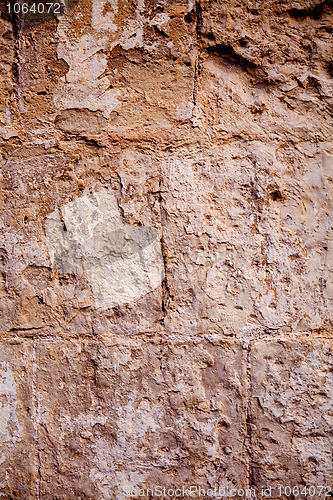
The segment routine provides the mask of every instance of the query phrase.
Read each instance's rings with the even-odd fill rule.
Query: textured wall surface
[[[333,409],[332,302],[333,238],[332,227],[333,179],[333,83],[332,2],[328,0],[76,0],[60,15],[37,15],[34,20],[10,15],[4,2],[0,10],[0,184],[0,497],[6,499],[123,500],[130,497],[170,498],[177,487],[184,497],[325,499],[333,496]]]

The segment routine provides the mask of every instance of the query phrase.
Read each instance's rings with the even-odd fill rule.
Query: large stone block
[[[272,498],[278,497],[279,490],[278,486],[316,486],[315,498],[324,498],[327,489],[319,490],[320,486],[332,486],[333,474],[332,449],[332,420],[333,416],[332,395],[332,354],[333,344],[331,339],[312,339],[305,336],[298,338],[254,342],[251,352],[250,421],[251,446],[250,453],[252,486],[261,487],[272,486]]]
[[[184,148],[165,158],[161,205],[162,211],[166,280],[169,292],[169,301],[165,322],[170,331],[188,330],[192,332],[215,331],[236,335],[252,335],[259,331],[307,331],[313,329],[330,331],[332,323],[332,248],[331,237],[332,203],[330,195],[332,182],[329,171],[333,156],[330,143],[323,143],[320,148],[307,143],[286,147],[254,141],[246,143],[233,141],[221,147],[214,146],[204,151],[200,148]]]
[[[64,59],[68,65],[68,72],[59,82],[54,91],[54,104],[58,110],[63,111],[78,108],[101,113],[109,122],[109,130],[118,133],[134,130],[141,132],[142,126],[148,131],[166,130],[171,132],[173,127],[191,119],[193,106],[193,81],[195,70],[195,34],[194,25],[186,21],[188,10],[188,2],[182,1],[169,3],[130,1],[119,6],[117,1],[111,4],[105,1],[93,0],[91,4],[91,17],[88,22],[82,18],[83,5],[79,3],[68,16],[61,19],[57,31],[58,43],[57,52],[58,58]],[[89,8],[85,7],[86,14],[90,15]],[[77,34],[78,21],[81,29]],[[76,32],[73,37],[73,27]]]
[[[200,75],[197,86],[197,104],[198,124],[202,128],[208,129],[211,136],[217,140],[235,137],[245,140],[300,142],[307,140],[312,142],[331,141],[331,112],[330,105],[332,90],[327,90],[327,95],[323,97],[315,91],[308,91],[306,97],[303,89],[295,81],[273,86],[268,86],[258,83],[258,78],[255,77],[256,69],[248,71],[248,66],[240,60],[228,55],[228,51],[212,50],[201,64]],[[319,76],[325,86],[327,79],[325,72]],[[326,106],[320,105],[322,100],[326,101]],[[312,76],[307,76],[310,81]]]
[[[161,232],[158,165],[154,155],[141,153],[134,148],[128,149],[111,148],[105,155],[89,155],[70,151],[57,153],[31,145],[13,149],[3,167],[3,208],[0,218],[1,245],[0,306],[0,333],[8,335],[93,335],[109,331],[129,332],[148,331],[160,326],[162,318],[162,300],[163,260],[161,252]],[[110,201],[98,207],[98,199],[104,192],[109,193]],[[72,233],[75,228],[76,232],[71,243],[63,237]],[[95,183],[96,174],[106,176],[101,183]],[[83,190],[83,185],[92,183],[94,189]],[[82,251],[87,258],[82,263]],[[86,226],[88,218],[92,227]],[[99,305],[103,312],[97,311]],[[86,202],[95,198],[93,203]],[[72,250],[68,253],[68,244]],[[92,219],[97,214],[98,220]]]
[[[196,340],[183,341],[175,337],[168,339],[156,336],[144,339],[105,338],[101,343],[78,340],[65,342],[40,340],[38,344],[38,392],[40,403],[40,450],[41,498],[66,498],[123,499],[131,488],[162,486],[200,485],[205,488],[224,487],[241,487],[246,485],[245,418],[243,349],[237,342]]]
[[[306,88],[309,97],[308,102],[317,94],[316,90],[311,88],[311,79],[323,97],[330,97],[332,89],[330,82],[330,68],[329,63],[332,56],[332,47],[329,36],[333,11],[331,2],[316,0],[303,0],[284,2],[277,0],[262,2],[255,0],[232,0],[227,4],[221,0],[206,1],[200,0],[200,18],[199,31],[203,44],[209,53],[215,49],[220,56],[235,62],[259,84],[265,82],[278,85],[289,96],[290,104],[297,95],[305,97],[301,87]]]
[[[72,7],[63,16],[40,17],[42,22],[28,26],[20,33],[19,46],[21,67],[19,72],[20,104],[23,119],[40,141],[53,140],[63,137],[62,130],[89,138],[107,137],[106,131],[121,135],[133,132],[141,135],[143,130],[156,137],[167,132],[173,135],[177,126],[189,128],[193,105],[193,85],[196,51],[195,44],[196,36],[194,23],[185,20],[189,10],[188,0],[167,3],[154,1],[147,4],[137,0],[131,0],[126,2],[88,1],[69,2]],[[87,119],[92,123],[85,129]],[[103,130],[98,126],[104,123]],[[41,120],[45,126],[40,126]]]
[[[100,310],[105,310],[129,303],[133,303],[161,285],[164,277],[164,269],[159,234],[153,227],[139,227],[123,224],[115,197],[111,190],[104,189],[79,198],[61,207],[61,212],[57,209],[48,216],[45,223],[45,229],[49,252],[52,266],[63,274],[74,274],[79,277],[85,274],[90,284],[94,300],[95,307]]]

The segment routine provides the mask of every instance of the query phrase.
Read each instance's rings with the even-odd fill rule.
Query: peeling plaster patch
[[[118,0],[94,0],[92,4],[92,27],[97,30],[106,30],[110,32],[114,32],[117,31],[117,25],[114,23],[115,17],[118,11]]]
[[[123,95],[123,91],[110,88],[110,80],[104,74],[107,64],[107,58],[104,53],[112,50],[116,45],[120,45],[125,51],[137,47],[142,47],[144,43],[143,35],[145,25],[149,24],[149,20],[142,15],[144,8],[144,2],[138,0],[134,18],[126,20],[125,24],[120,28],[114,23],[118,10],[118,0],[93,0],[92,7],[92,23],[93,33],[87,33],[75,41],[70,40],[72,36],[65,18],[60,18],[57,30],[58,42],[57,54],[59,59],[64,59],[69,66],[69,70],[65,77],[59,78],[58,85],[55,90],[53,98],[55,106],[60,110],[71,109],[88,109],[92,111],[102,111],[104,118],[109,118],[111,113],[119,109]],[[159,26],[167,23],[169,18],[166,14],[159,14],[150,22]]]
[[[192,102],[188,102],[183,104],[179,104],[174,110],[170,110],[170,113],[175,119],[180,120],[187,120],[192,118],[192,114],[194,106]]]
[[[93,85],[86,84],[67,85],[64,91],[57,95],[54,100],[55,105],[61,109],[72,109],[76,108],[83,109],[88,109],[91,111],[101,111],[105,118],[109,118],[111,112],[119,108],[119,98],[122,93],[118,90],[107,90],[109,83],[105,78]]]
[[[97,309],[106,309],[133,302],[158,287],[164,278],[164,269],[159,238],[156,229],[149,227],[139,227],[123,225],[115,198],[112,192],[106,189],[77,199],[63,206],[60,213],[57,209],[46,218],[45,229],[47,243],[53,267],[64,273],[73,273],[79,275],[86,274],[92,289]]]
[[[13,376],[8,363],[1,363],[0,366],[0,451],[0,464],[4,462],[8,454],[8,447],[11,449],[15,443],[21,441],[21,429],[16,414],[16,387]],[[5,447],[7,452],[5,456],[3,453]]]

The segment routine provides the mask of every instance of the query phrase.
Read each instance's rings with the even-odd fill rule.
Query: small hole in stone
[[[248,45],[248,41],[244,38],[239,41],[239,45],[242,47],[247,47]]]
[[[282,200],[283,197],[280,191],[278,190],[276,190],[272,192],[271,191],[270,196],[272,200],[277,201]]]

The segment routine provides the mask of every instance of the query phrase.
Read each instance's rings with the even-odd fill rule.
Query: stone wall
[[[83,0],[66,2],[55,15],[10,15],[5,1],[1,7],[0,33],[1,251],[0,312],[0,496],[6,499],[110,499],[170,497],[199,498],[329,498],[333,489],[332,431],[332,285],[333,249],[332,226],[333,4],[328,0]]]

